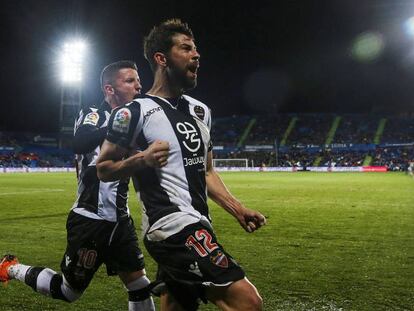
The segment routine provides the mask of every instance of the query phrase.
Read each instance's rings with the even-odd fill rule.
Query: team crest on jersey
[[[112,127],[113,130],[120,133],[128,133],[131,119],[131,112],[130,110],[126,108],[122,108],[116,112],[113,122]]]
[[[211,262],[216,265],[223,268],[228,268],[228,260],[227,256],[221,251],[219,249],[215,255],[211,254],[210,257]]]
[[[205,111],[203,107],[199,106],[195,106],[194,109],[194,111],[197,117],[198,117],[202,120],[204,120],[205,115]]]
[[[96,126],[99,120],[99,114],[96,112],[89,112],[85,117],[83,124],[86,124]]]
[[[198,151],[201,145],[201,140],[196,129],[191,123],[187,122],[178,122],[176,125],[178,132],[184,135],[185,135],[185,140],[183,140],[183,144],[189,151],[194,153]]]

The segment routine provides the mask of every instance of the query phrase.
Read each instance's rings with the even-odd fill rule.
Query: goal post
[[[213,159],[213,166],[216,167],[240,167],[247,168],[248,166],[248,159],[246,158],[240,158],[232,159],[234,158],[230,159]]]

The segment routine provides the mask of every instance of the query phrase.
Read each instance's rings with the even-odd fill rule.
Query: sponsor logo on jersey
[[[99,120],[99,114],[96,112],[89,112],[85,117],[83,124],[86,124],[96,126]]]
[[[164,110],[163,109],[162,107],[158,107],[151,109],[145,113],[144,118],[145,119],[154,113],[160,111]]]
[[[128,133],[131,119],[131,111],[127,108],[122,108],[116,112],[113,122],[112,127],[113,130],[120,133]]]
[[[218,250],[216,254],[217,255],[210,255],[210,259],[212,263],[220,267],[224,268],[228,268],[228,259],[227,257],[222,251]]]
[[[204,120],[205,115],[205,111],[203,107],[199,106],[195,106],[194,109],[194,113],[195,111],[196,116],[202,120]]]
[[[198,151],[201,145],[201,140],[196,129],[191,123],[187,122],[178,122],[176,125],[178,132],[184,135],[185,135],[185,140],[183,140],[183,144],[186,148],[189,151],[194,153]]]
[[[204,156],[197,156],[199,157],[186,158],[188,157],[183,158],[184,162],[184,166],[190,166],[198,164],[203,164],[204,166],[205,159],[204,161]]]

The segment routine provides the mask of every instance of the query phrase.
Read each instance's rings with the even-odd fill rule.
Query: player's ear
[[[108,84],[107,84],[105,85],[104,86],[104,90],[105,94],[110,95],[114,95],[114,89],[112,85]]]
[[[165,54],[160,52],[156,52],[154,55],[154,59],[157,64],[163,67],[166,67],[167,65],[167,58]]]

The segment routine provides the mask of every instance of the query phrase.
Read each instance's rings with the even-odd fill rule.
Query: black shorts
[[[67,232],[67,247],[61,263],[61,269],[67,281],[75,290],[82,291],[86,289],[99,267],[104,263],[106,264],[108,275],[114,275],[120,272],[131,272],[141,270],[144,268],[143,254],[138,245],[138,241],[137,236],[132,218],[127,218],[116,223],[103,220],[97,220],[86,217],[71,211],[68,217],[66,226]]]
[[[204,291],[205,286],[227,286],[236,281],[243,279],[245,275],[244,271],[237,263],[224,249],[217,241],[215,234],[211,229],[199,223],[195,223],[186,227],[178,233],[162,241],[156,242],[150,241],[146,238],[143,240],[148,251],[158,264],[158,272],[157,279],[165,282],[169,291],[180,304],[187,310],[196,310],[200,299],[206,302]]]

